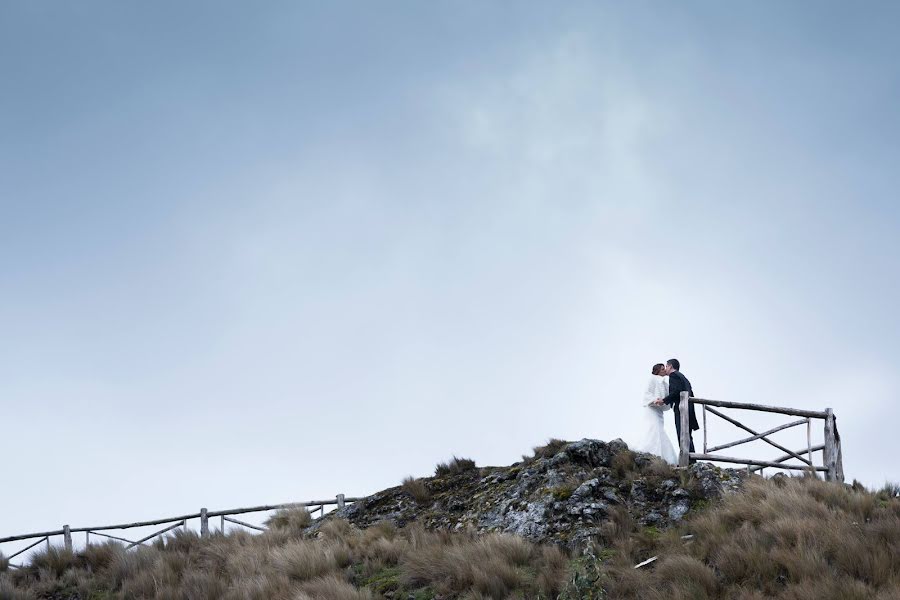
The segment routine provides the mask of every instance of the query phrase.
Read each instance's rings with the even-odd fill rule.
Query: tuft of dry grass
[[[567,559],[560,549],[547,547],[543,551],[519,537],[506,534],[492,534],[474,538],[457,537],[441,538],[432,534],[420,532],[416,550],[407,554],[401,565],[404,579],[408,584],[433,588],[437,593],[453,597],[468,591],[490,598],[505,598],[519,591],[532,598],[537,591],[553,596],[560,591],[565,581]],[[536,579],[532,574],[535,568],[544,576]]]
[[[612,458],[610,462],[610,466],[619,479],[625,479],[635,472],[636,468],[635,460],[636,453],[628,449],[623,449],[616,453]]]
[[[294,580],[303,581],[326,574],[338,568],[338,563],[334,556],[326,545],[303,540],[296,540],[271,550],[269,554],[272,565],[276,571]]]
[[[89,571],[94,571],[107,569],[113,562],[117,556],[125,552],[124,546],[120,542],[112,540],[106,540],[108,541],[97,544],[92,543],[83,548],[79,554],[80,561]]]
[[[201,543],[201,539],[198,533],[190,530],[186,531],[180,528],[175,530],[169,535],[165,537],[161,549],[163,548],[185,553],[188,553],[198,548]]]
[[[47,549],[35,552],[32,556],[31,561],[31,565],[36,569],[45,571],[57,577],[59,577],[67,570],[74,566],[76,562],[75,554],[71,551],[59,547],[53,546]]]
[[[676,472],[673,466],[669,464],[659,457],[652,457],[651,460],[644,465],[641,470],[642,475],[660,479],[667,479],[676,477]]]
[[[293,596],[291,600],[375,600],[371,590],[357,588],[338,575],[332,574],[327,576],[318,578],[302,585],[299,591]]]
[[[0,597],[4,600],[35,600],[36,596],[29,589],[20,587],[11,580],[4,577],[0,579]]]
[[[451,460],[447,462],[443,462],[436,465],[435,472],[435,476],[455,475],[476,470],[476,465],[475,461],[467,458],[461,458],[453,456]]]
[[[312,522],[312,517],[308,510],[305,506],[292,507],[280,509],[267,519],[264,524],[271,529],[280,530],[288,534],[296,536],[302,535],[304,531]]]
[[[569,442],[555,438],[550,438],[545,445],[533,447],[533,455],[529,456],[523,455],[523,462],[530,463],[543,458],[550,458],[554,456],[560,451],[567,446]]]
[[[431,500],[431,495],[424,481],[409,476],[402,481],[402,489],[414,499],[417,503],[424,504]]]

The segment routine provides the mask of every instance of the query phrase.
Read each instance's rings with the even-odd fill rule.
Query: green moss
[[[617,553],[614,549],[610,548],[605,548],[596,554],[597,559],[601,562],[608,561],[615,557]]]
[[[707,509],[710,505],[710,501],[705,499],[696,499],[691,502],[691,510],[697,511],[701,511]]]
[[[413,600],[433,600],[435,597],[435,592],[429,587],[424,587],[426,588],[421,588],[414,591],[412,593]]]
[[[381,570],[363,581],[362,585],[371,589],[378,594],[383,594],[390,591],[397,591],[400,587],[400,579],[401,573],[399,567],[390,567]]]
[[[389,567],[381,570],[360,582],[360,587],[366,587],[381,596],[390,594],[396,598],[409,598],[413,600],[434,600],[435,596],[435,592],[432,588],[428,587],[419,588],[412,590],[405,588],[401,585],[401,570],[397,567]]]

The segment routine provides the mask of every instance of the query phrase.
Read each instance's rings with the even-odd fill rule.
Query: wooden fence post
[[[70,525],[64,525],[63,528],[64,546],[66,551],[72,551],[73,547],[72,538],[70,529]]]
[[[679,406],[680,414],[680,441],[679,466],[686,467],[690,465],[690,435],[689,402],[689,392],[680,392],[680,402]]]
[[[837,451],[835,433],[835,424],[833,412],[831,408],[825,408],[826,416],[824,430],[824,437],[825,447],[823,453],[824,465],[827,469],[825,478],[829,481],[837,481]]]
[[[337,502],[337,508],[339,509],[344,508],[345,504],[345,495],[343,494],[337,494],[336,498]]]
[[[811,418],[807,417],[806,421],[807,429],[807,452],[808,460],[811,466],[813,465],[812,453],[811,434]],[[817,473],[813,467],[810,472],[813,476],[817,476]]]
[[[706,409],[706,404],[702,405],[703,413],[702,411],[703,429],[703,453],[706,454],[707,452],[707,432]]]
[[[200,508],[200,521],[201,523],[200,528],[201,538],[209,538],[208,512],[208,508]]]

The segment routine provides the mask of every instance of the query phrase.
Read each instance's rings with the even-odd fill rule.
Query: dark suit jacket
[[[663,399],[666,404],[673,407],[674,415],[676,422],[680,422],[680,393],[687,390],[692,398],[694,395],[690,382],[680,371],[674,371],[669,376],[669,395]],[[689,408],[690,430],[699,430],[699,425],[695,413],[693,402],[689,402]]]

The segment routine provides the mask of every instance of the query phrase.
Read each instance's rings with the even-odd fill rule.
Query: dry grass
[[[336,569],[338,565],[326,546],[299,539],[277,548],[272,549],[269,554],[272,565],[275,571],[294,580],[303,581],[326,574]]]
[[[673,466],[669,464],[659,457],[653,457],[641,468],[641,473],[646,476],[656,477],[662,479],[668,479],[676,476],[676,472]]]
[[[386,521],[361,530],[342,520],[330,519],[314,533],[305,531],[303,512],[279,512],[271,530],[259,535],[239,531],[203,539],[189,533],[172,534],[162,543],[127,551],[118,543],[97,544],[73,554],[56,548],[36,553],[26,569],[0,571],[0,600],[26,600],[70,598],[120,600],[153,598],[159,600],[373,600],[378,597],[463,599],[640,598],[651,600],[700,600],[707,599],[760,600],[771,597],[794,600],[863,599],[900,599],[900,502],[895,485],[871,493],[859,486],[844,486],[807,478],[773,480],[749,479],[742,493],[727,496],[713,507],[693,517],[680,529],[661,532],[638,526],[624,508],[612,509],[601,530],[594,553],[601,560],[589,562],[597,576],[586,579],[591,590],[572,586],[586,559],[578,558],[574,574],[569,556],[555,546],[539,546],[512,535],[427,530],[416,524],[399,529]],[[640,462],[642,473],[662,477],[668,474],[663,466]],[[655,554],[661,558],[647,567],[635,571],[633,565]],[[688,545],[680,538],[685,532],[695,536]],[[628,469],[627,455],[619,466]]]
[[[303,531],[312,523],[312,517],[308,510],[305,506],[294,507],[281,509],[275,512],[270,518],[265,521],[265,525],[271,529],[281,530],[296,535],[302,535]]]
[[[293,596],[291,600],[374,600],[374,596],[370,590],[364,588],[360,589],[351,584],[339,576],[333,574],[324,577],[318,578],[303,585],[299,591]]]
[[[556,547],[537,547],[516,536],[500,534],[476,537],[461,534],[453,537],[444,537],[419,531],[416,551],[407,554],[402,563],[403,580],[413,587],[428,587],[443,595],[452,596],[464,591],[474,592],[488,598],[506,598],[518,591],[534,598],[539,593],[553,597],[560,592],[567,570],[567,557]],[[543,577],[534,577],[535,568]]]
[[[555,438],[550,438],[545,445],[533,447],[533,455],[529,457],[525,455],[522,456],[524,462],[529,463],[544,458],[549,458],[554,456],[560,451],[567,446],[569,442]]]
[[[279,525],[262,534],[252,535],[239,531],[203,539],[191,533],[168,535],[163,543],[127,551],[118,543],[94,544],[75,554],[57,548],[35,554],[28,569],[0,573],[0,598],[15,600],[46,598],[102,598],[106,600],[154,599],[161,600],[372,600],[390,592],[397,598],[418,594],[417,598],[431,598],[439,592],[449,599],[475,593],[475,597],[504,599],[512,595],[525,598],[550,598],[558,594],[565,582],[569,557],[554,547],[542,547],[510,535],[436,532],[414,525],[400,529],[385,521],[361,531],[343,520],[331,519],[314,534],[297,535],[304,518],[293,512],[283,512],[271,521]]]
[[[431,495],[424,481],[409,476],[402,481],[402,489],[412,497],[417,503],[424,504],[431,500]]]
[[[635,459],[637,454],[627,448],[616,453],[611,460],[610,466],[618,478],[624,479],[635,472],[636,468]]]
[[[450,461],[437,464],[435,470],[435,476],[455,475],[476,470],[476,465],[475,461],[467,458],[461,458],[455,456],[454,455]]]
[[[626,515],[617,515],[604,527],[606,541],[617,553],[604,564],[605,587],[610,598],[759,598],[768,597],[796,599],[859,598],[900,598],[900,500],[886,492],[869,493],[861,488],[829,483],[813,478],[765,480],[756,477],[746,483],[743,493],[730,495],[715,507],[692,518],[682,531],[666,532],[648,546],[637,527],[628,524]],[[631,567],[651,554],[662,557],[652,566],[636,571]],[[687,546],[679,536],[688,531],[696,536]]]

